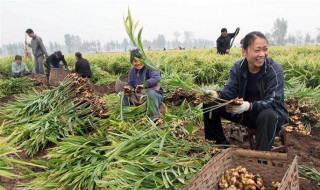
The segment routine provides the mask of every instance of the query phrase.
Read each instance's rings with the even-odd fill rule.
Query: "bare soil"
[[[114,93],[116,93],[115,88],[115,82],[111,82],[111,83],[104,85],[98,85],[92,84],[92,86],[96,94],[100,96],[108,95]]]
[[[292,154],[298,155],[298,165],[302,165],[307,167],[317,169],[315,170],[320,171],[320,128],[312,128],[311,133],[310,135],[304,135],[300,133],[296,132],[294,132],[287,134],[288,140],[289,149],[289,153]],[[302,177],[299,178],[300,185],[300,189],[303,190],[320,190],[320,183],[313,180],[308,180]]]
[[[10,96],[5,96],[1,98],[0,99],[0,106],[5,104],[6,103],[10,101],[14,101],[15,100],[15,96],[13,95],[8,95]]]

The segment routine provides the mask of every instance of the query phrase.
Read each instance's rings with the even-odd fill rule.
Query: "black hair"
[[[80,52],[76,52],[75,55],[77,58],[81,59],[82,58],[82,54]]]
[[[131,50],[130,53],[130,63],[134,63],[132,62],[136,59],[134,58],[143,59],[143,57],[139,50],[140,49],[133,49],[135,50]]]
[[[62,52],[59,50],[54,53],[60,57],[62,56]]]
[[[243,43],[244,39],[243,37],[240,41],[241,49],[243,47]]]
[[[15,60],[19,60],[17,59],[22,60],[22,57],[20,55],[16,55],[15,58]]]
[[[261,38],[266,40],[268,44],[268,41],[265,35],[262,33],[258,31],[254,31],[249,33],[243,38],[242,47],[243,49],[247,49],[252,43],[252,42],[258,38]]]
[[[29,29],[26,30],[26,33],[31,34],[29,33],[33,33],[33,30],[29,28]]]
[[[221,31],[222,32],[227,32],[227,29],[226,28],[222,28]]]

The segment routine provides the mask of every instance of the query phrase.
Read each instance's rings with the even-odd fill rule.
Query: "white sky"
[[[238,25],[241,28],[240,35],[235,42],[239,42],[242,37],[249,32],[256,30],[264,32],[271,32],[275,18],[283,18],[288,21],[288,33],[294,33],[301,32],[304,37],[306,32],[310,33],[312,38],[316,37],[317,31],[315,28],[320,27],[320,0],[269,0],[265,1],[241,0],[129,0],[0,0],[0,45],[24,41],[25,31],[28,28],[32,28],[37,35],[41,36],[45,44],[54,41],[64,44],[64,34],[70,34],[79,35],[82,40],[99,40],[103,43],[112,40],[118,40],[120,44],[124,38],[128,39],[123,24],[123,17],[127,12],[129,6],[134,20],[139,20],[139,27],[144,26],[143,39],[151,40],[159,34],[164,34],[167,40],[173,40],[173,32],[177,31],[181,33],[179,40],[183,41],[183,31],[189,31],[193,32],[196,38],[204,38],[215,41],[220,34],[220,29],[226,27],[229,32],[233,32]]]

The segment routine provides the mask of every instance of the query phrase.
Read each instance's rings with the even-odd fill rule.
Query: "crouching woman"
[[[162,101],[162,89],[160,86],[161,76],[159,71],[155,71],[148,68],[138,61],[144,59],[138,49],[135,49],[130,52],[130,62],[133,66],[130,70],[128,76],[128,85],[124,87],[123,99],[122,103],[124,106],[135,105],[140,105],[148,99],[148,116],[152,119],[159,115],[159,108]]]

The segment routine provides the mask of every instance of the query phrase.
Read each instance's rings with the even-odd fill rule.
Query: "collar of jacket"
[[[145,66],[142,67],[144,68],[142,68],[139,70],[138,71],[135,67],[135,73],[143,72],[145,68]]]
[[[247,78],[248,68],[248,62],[246,58],[244,58],[240,63],[240,74],[243,76],[241,77]],[[262,72],[260,69],[259,73],[261,71],[261,76],[260,74],[259,78],[265,75],[266,75],[267,69],[267,65],[268,59],[265,59],[264,63],[261,69],[262,69]]]

